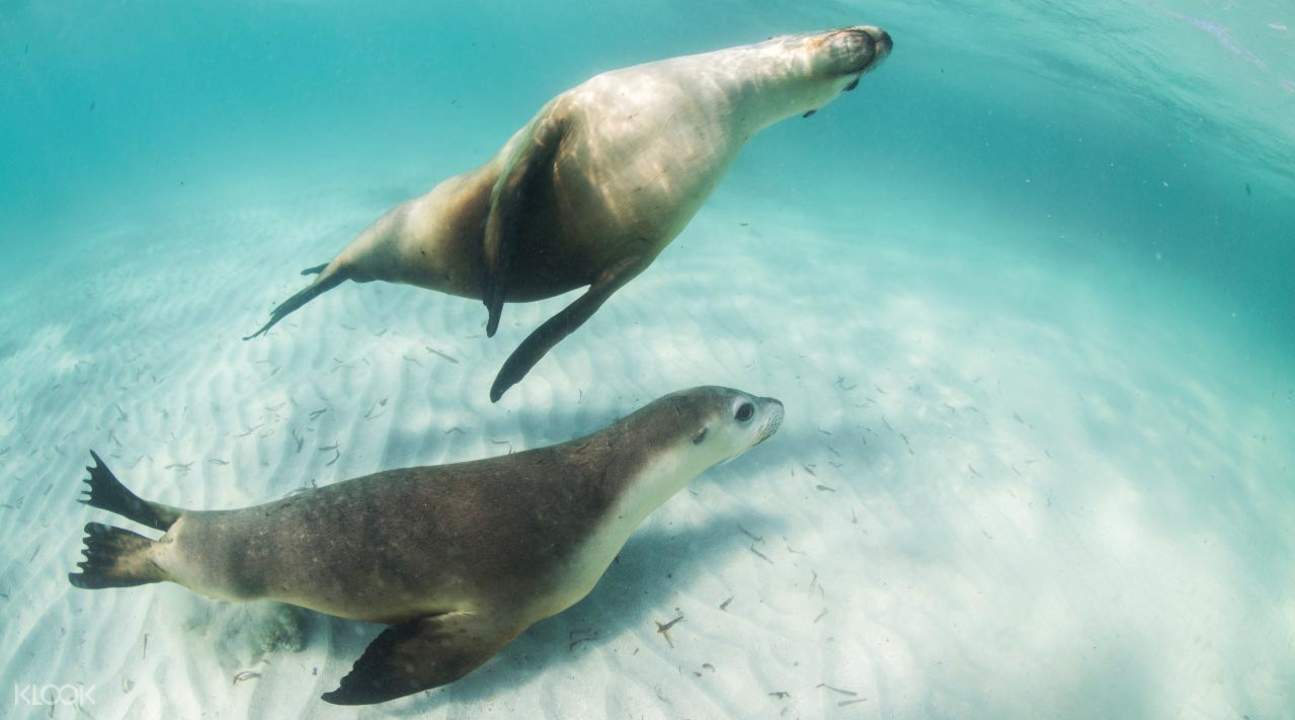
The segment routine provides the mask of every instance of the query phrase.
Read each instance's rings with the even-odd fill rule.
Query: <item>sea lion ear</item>
[[[376,637],[342,680],[337,690],[322,695],[324,701],[339,705],[359,705],[380,703],[453,682],[480,666],[513,638],[518,632],[500,632],[473,613],[450,612],[444,614],[419,618],[389,627]]]
[[[492,190],[482,247],[484,270],[482,285],[482,299],[488,311],[486,335],[491,338],[496,332],[507,293],[511,263],[519,244],[528,240],[522,235],[532,219],[526,214],[545,184],[553,180],[553,162],[565,130],[565,123],[545,112],[535,122],[528,137],[522,138],[511,152]]]

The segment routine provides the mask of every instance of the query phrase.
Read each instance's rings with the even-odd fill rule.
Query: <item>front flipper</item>
[[[517,635],[517,631],[500,632],[471,613],[451,612],[438,615],[419,618],[389,627],[374,639],[341,682],[337,689],[322,696],[323,701],[339,705],[359,705],[380,703],[453,682],[480,666]]]
[[[535,203],[542,201],[544,184],[552,181],[554,160],[564,132],[564,124],[548,114],[544,114],[536,121],[529,138],[522,138],[492,190],[490,210],[487,220],[483,242],[483,258],[485,269],[482,289],[483,301],[488,311],[487,336],[492,338],[497,329],[508,288],[511,263],[519,244],[525,241],[526,224],[533,219]]]
[[[491,402],[497,402],[508,389],[521,380],[538,361],[552,348],[588,320],[611,295],[645,268],[651,259],[635,256],[623,260],[612,268],[603,272],[585,293],[530,334],[508,358],[496,377],[490,392]]]

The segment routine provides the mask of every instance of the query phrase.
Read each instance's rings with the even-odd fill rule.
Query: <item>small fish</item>
[[[447,354],[429,346],[425,346],[425,349],[429,352],[438,356],[454,364],[459,364],[459,361],[455,358]]]
[[[249,680],[261,677],[261,673],[253,671],[241,671],[234,676],[232,685],[236,685],[242,681]]]
[[[682,614],[665,623],[656,622],[657,628],[657,633],[663,635],[669,645],[673,648],[673,643],[668,633],[672,627],[684,619]]]

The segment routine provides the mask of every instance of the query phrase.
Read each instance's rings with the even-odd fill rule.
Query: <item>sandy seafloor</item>
[[[296,271],[329,258],[353,229],[386,207],[380,199],[319,196],[263,207],[237,207],[92,234],[4,295],[0,308],[19,328],[0,349],[0,462],[7,480],[0,498],[1,688],[32,682],[95,684],[93,706],[26,709],[5,716],[122,718],[535,717],[681,718],[1158,717],[1162,718],[1292,718],[1295,606],[1292,596],[1292,387],[1289,361],[1228,344],[1226,312],[1186,314],[1155,309],[1212,304],[1188,287],[1158,286],[1121,269],[987,247],[954,253],[967,238],[892,238],[720,193],[672,247],[494,407],[486,399],[490,380],[515,343],[566,300],[507,306],[499,336],[485,340],[481,304],[387,284],[347,285],[319,299],[255,343],[239,339],[303,281]],[[119,521],[76,503],[90,447],[96,449],[140,496],[190,508],[233,508],[385,468],[466,460],[556,442],[596,429],[658,395],[695,384],[724,384],[783,399],[788,419],[773,440],[704,476],[648,519],[588,599],[528,632],[482,669],[450,687],[357,712],[321,703],[379,628],[270,606],[239,606],[205,599],[172,584],[88,593],[68,586],[86,521]],[[656,626],[682,614],[665,639]]]

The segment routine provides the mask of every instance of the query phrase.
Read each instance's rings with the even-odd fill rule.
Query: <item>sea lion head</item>
[[[677,392],[661,398],[640,411],[656,428],[653,434],[687,456],[686,465],[703,468],[732,459],[772,436],[780,426],[784,415],[783,404],[775,398],[757,396],[735,389],[713,386],[703,386]]]
[[[857,87],[860,78],[880,65],[893,49],[893,42],[887,31],[874,26],[860,25],[826,31],[773,37],[761,43],[744,48],[746,59],[757,58],[755,63],[735,62],[747,71],[761,78],[750,87],[761,96],[760,110],[755,116],[757,125],[762,127],[794,114],[809,116],[836,97]]]
[[[885,30],[872,26],[861,25],[813,34],[805,38],[804,51],[808,53],[810,74],[823,78],[845,78],[849,82],[857,81],[861,75],[879,66],[892,50],[893,44],[891,37]]]

